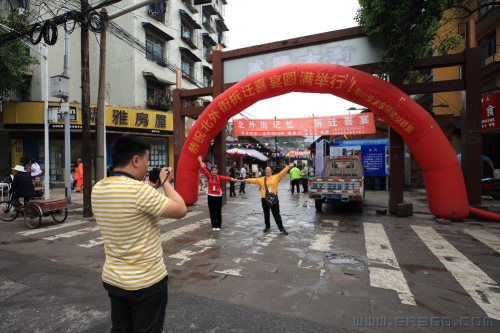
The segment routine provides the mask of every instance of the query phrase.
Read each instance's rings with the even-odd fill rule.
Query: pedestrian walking
[[[239,179],[241,180],[245,180],[246,179],[247,171],[247,166],[248,165],[244,164],[240,171],[240,175]],[[239,193],[242,194],[240,193],[246,194],[245,191],[245,183],[244,181],[240,183]]]
[[[274,175],[273,176],[271,167],[266,167],[265,172],[265,176],[258,178],[250,178],[245,180],[247,183],[259,185],[262,197],[261,200],[265,221],[265,229],[263,230],[264,234],[270,230],[270,210],[281,234],[288,235],[288,234],[283,225],[281,215],[280,216],[279,200],[277,200],[279,182],[288,172],[294,165],[292,162],[288,167],[283,168],[278,174]],[[269,204],[266,199],[268,192],[272,195],[276,196],[276,199],[271,206]]]
[[[293,166],[290,171],[291,187],[291,193],[294,194],[294,190],[296,186],[297,189],[297,193],[300,193],[300,188],[299,186],[301,173],[300,169],[296,167],[295,163],[291,163],[291,167],[293,164]]]
[[[164,324],[165,312],[168,299],[168,290],[167,285],[168,275],[163,258],[163,251],[161,247],[159,217],[179,219],[186,215],[187,209],[182,197],[176,192],[171,184],[172,176],[172,167],[161,168],[158,181],[151,185],[148,178],[143,181],[147,173],[150,144],[137,136],[122,136],[115,141],[110,149],[114,168],[109,177],[103,178],[92,188],[92,209],[103,239],[106,256],[102,272],[103,287],[107,290],[111,305],[112,332],[162,332]],[[156,191],[153,186],[162,186],[165,194]]]
[[[207,187],[207,198],[210,216],[212,227],[212,231],[220,231],[221,227],[222,220],[222,216],[221,212],[222,208],[222,183],[229,181],[236,182],[242,182],[242,180],[238,180],[232,177],[222,176],[218,175],[218,170],[216,166],[212,166],[210,173],[206,168],[206,164],[202,162],[201,156],[199,156],[198,159],[200,163],[200,168],[204,175],[206,176],[208,184]]]
[[[83,183],[83,163],[81,158],[77,159],[76,179],[76,187],[75,191],[77,192],[81,192],[82,191]]]
[[[238,178],[237,177],[237,173],[238,173],[236,166],[236,162],[233,162],[231,167],[229,170],[228,176],[234,179]],[[238,198],[235,191],[235,183],[234,181],[230,181],[230,197],[234,197]]]
[[[308,193],[308,184],[309,172],[307,167],[305,163],[302,163],[302,167],[300,175],[300,180],[301,178],[303,188],[303,192],[301,193]]]

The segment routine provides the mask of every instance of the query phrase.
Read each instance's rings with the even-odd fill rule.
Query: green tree
[[[24,79],[23,77],[29,69],[29,65],[37,63],[37,59],[29,55],[29,47],[21,40],[17,40],[0,46],[0,101],[4,101],[12,90],[19,88],[24,84]],[[14,13],[10,13],[7,17],[2,17],[0,14],[0,35],[11,32],[12,31],[4,27],[4,25],[15,31],[26,31],[27,26],[22,17]]]
[[[381,69],[383,73],[393,74],[401,70],[405,79],[408,77],[416,59],[431,56],[436,52],[441,55],[448,54],[464,44],[462,38],[458,33],[458,29],[446,29],[447,23],[455,19],[464,19],[483,7],[500,5],[500,2],[481,3],[473,9],[466,8],[466,0],[401,0],[397,1],[377,0],[359,0],[360,8],[355,17],[356,21],[363,27],[371,41],[382,44],[383,48],[380,53],[383,62]]]

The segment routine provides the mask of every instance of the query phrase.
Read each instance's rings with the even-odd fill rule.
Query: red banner
[[[500,104],[500,91],[492,93],[483,95],[481,100],[482,104],[482,130],[485,131],[492,130],[500,128],[500,114],[499,110]]]
[[[289,153],[289,157],[292,158],[296,157],[301,158],[306,158],[310,157],[310,153],[311,153],[309,150],[303,151],[290,150]]]
[[[357,134],[372,134],[376,132],[374,116],[372,112],[367,112],[351,115],[346,115],[317,117],[286,119],[241,119],[233,120],[233,136],[277,136],[281,137],[300,136],[342,135]]]

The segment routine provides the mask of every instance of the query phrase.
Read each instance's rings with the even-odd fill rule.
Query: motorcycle
[[[485,196],[489,196],[496,200],[500,199],[500,179],[490,178],[485,178],[481,179],[481,187],[482,195]]]

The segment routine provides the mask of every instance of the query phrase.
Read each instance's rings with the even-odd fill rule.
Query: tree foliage
[[[23,86],[24,82],[23,76],[27,73],[31,64],[37,63],[37,59],[29,55],[28,47],[23,41],[19,40],[17,41],[0,46],[0,101],[4,101],[11,91]],[[2,27],[6,26],[15,31],[25,31],[27,26],[21,17],[14,13],[10,13],[7,17],[2,17],[0,14],[0,34],[10,32],[9,29]]]
[[[405,79],[408,77],[416,59],[433,55],[435,51],[439,54],[446,54],[460,46],[463,42],[458,30],[442,29],[438,35],[438,29],[448,22],[464,13],[464,5],[466,1],[462,0],[401,0],[397,1],[377,0],[359,0],[360,8],[356,15],[355,19],[364,29],[371,41],[383,44],[380,54],[383,64],[381,64],[383,73],[394,74],[401,70]]]

